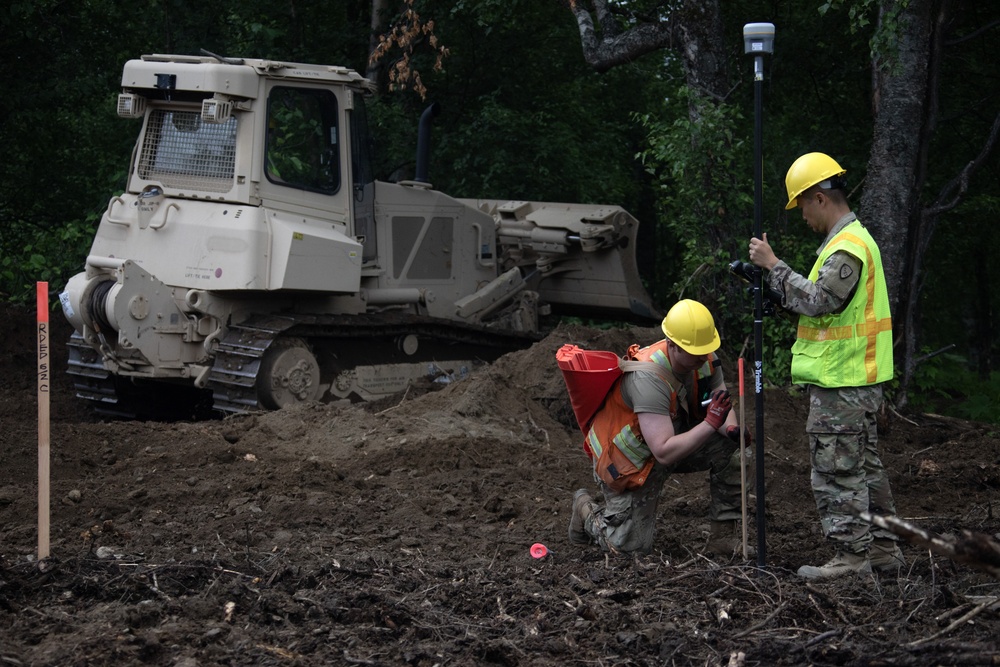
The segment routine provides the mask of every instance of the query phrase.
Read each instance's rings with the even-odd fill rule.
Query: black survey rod
[[[766,564],[764,442],[763,345],[763,270],[757,269],[754,273],[753,287],[754,301],[754,360],[753,369],[755,400],[755,440],[757,555],[757,565],[763,568]],[[763,198],[762,192],[763,170],[762,141],[762,91],[764,75],[764,54],[773,53],[774,24],[769,23],[751,23],[744,26],[745,53],[754,55],[754,221],[753,236],[762,239]]]

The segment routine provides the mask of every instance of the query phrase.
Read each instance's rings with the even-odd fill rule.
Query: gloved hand
[[[734,442],[739,443],[740,439],[740,427],[735,425],[729,425],[726,430],[726,436]],[[749,428],[745,428],[744,431],[745,439],[744,444],[749,447],[753,442],[753,437]]]
[[[724,423],[732,407],[731,395],[728,391],[719,389],[713,392],[710,396],[710,402],[706,409],[706,416],[704,421],[710,425],[714,430],[718,430]]]

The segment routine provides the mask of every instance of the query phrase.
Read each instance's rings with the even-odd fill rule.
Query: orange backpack
[[[556,353],[556,359],[563,376],[577,422],[583,434],[587,434],[594,417],[603,404],[615,381],[625,372],[636,370],[650,370],[656,372],[667,384],[671,384],[666,369],[654,362],[632,360],[620,357],[613,352],[586,350],[571,344],[565,344]]]
[[[605,405],[609,394],[616,382],[625,372],[642,370],[654,372],[672,387],[666,369],[656,362],[632,360],[620,357],[613,352],[584,350],[574,345],[566,344],[557,351],[556,358],[566,384],[574,414],[582,433],[587,436],[597,412]],[[594,464],[595,471],[612,490],[621,491],[642,486],[653,466],[652,458],[640,469],[631,464],[614,443],[608,443]],[[592,460],[596,457],[585,439],[583,446],[585,451]]]

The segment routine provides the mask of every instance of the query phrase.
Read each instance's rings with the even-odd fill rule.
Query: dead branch
[[[968,622],[984,610],[997,604],[1000,598],[992,597],[982,602],[973,609],[956,620],[940,631],[931,636],[913,641],[907,644],[907,646],[917,646],[933,640],[945,635],[957,628]]]
[[[783,602],[763,620],[740,632],[734,635],[733,638],[740,638],[749,635],[766,626],[788,606],[788,602],[787,600]]]
[[[918,426],[916,422],[907,418],[898,412],[894,407],[888,405],[888,409],[897,417],[911,424],[911,425]]]
[[[867,511],[857,514],[860,518],[897,535],[911,543],[928,548],[931,552],[948,557],[956,562],[987,573],[1000,580],[1000,543],[986,534],[962,529],[958,537],[944,536],[925,530],[896,517],[875,515]]]
[[[922,216],[926,219],[932,219],[956,207],[967,190],[970,178],[980,168],[995,146],[1000,135],[1000,112],[995,117],[988,136],[979,154],[972,160],[950,181],[941,190],[936,201],[922,212]],[[930,241],[929,234],[925,244]]]
[[[977,29],[967,34],[952,38],[946,41],[944,45],[950,48],[956,46],[968,41],[973,40],[985,33],[1000,25],[1000,20],[993,20],[981,26]]]
[[[804,644],[802,648],[808,648],[827,639],[841,635],[843,630],[838,628],[838,629],[831,630],[820,634],[814,637]]]
[[[389,407],[379,412],[375,413],[375,417],[384,414],[401,406],[405,401],[407,397],[411,387],[408,385],[402,397],[399,402],[395,405]]]

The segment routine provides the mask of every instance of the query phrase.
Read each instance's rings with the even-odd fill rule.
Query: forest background
[[[198,54],[202,49],[222,55],[349,66],[378,81],[380,93],[370,106],[381,180],[398,180],[412,173],[419,115],[430,101],[442,105],[433,133],[430,177],[435,188],[454,196],[619,204],[641,220],[638,253],[645,283],[658,304],[694,297],[713,309],[729,355],[750,355],[753,305],[745,285],[728,272],[730,260],[745,259],[753,222],[754,59],[744,54],[743,25],[767,21],[776,25],[774,55],[766,57],[763,93],[763,228],[779,257],[806,274],[821,239],[810,232],[797,211],[785,211],[784,173],[795,158],[809,151],[827,152],[847,169],[852,203],[881,246],[893,305],[897,375],[889,395],[894,404],[1000,423],[999,262],[993,260],[1000,245],[1000,160],[996,148],[1000,119],[1000,82],[991,41],[1000,35],[1000,4],[966,0],[786,0],[731,2],[716,0],[341,0],[334,2],[149,0],[140,6],[123,0],[16,0],[0,11],[3,64],[0,75],[0,234],[0,302],[30,303],[36,281],[49,281],[53,295],[80,269],[109,198],[123,190],[138,125],[116,117],[115,106],[124,61],[148,53]],[[764,379],[786,385],[794,325],[781,316],[765,319]]]

